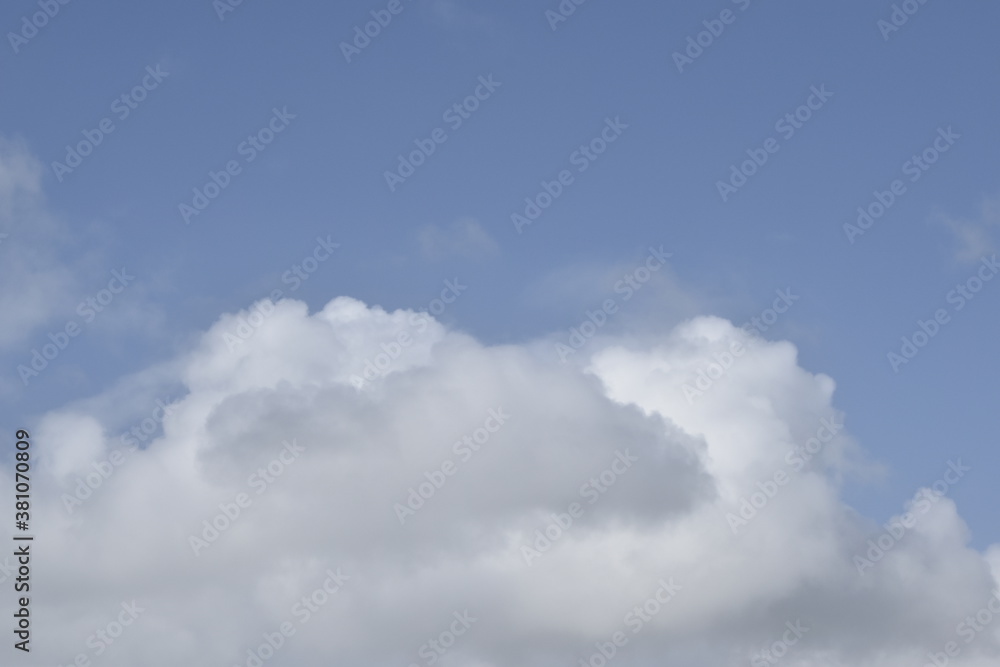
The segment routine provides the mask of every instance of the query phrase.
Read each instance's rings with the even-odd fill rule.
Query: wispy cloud
[[[972,220],[947,216],[942,216],[942,221],[955,237],[955,246],[954,255],[956,260],[965,263],[974,263],[979,261],[984,255],[996,252],[997,248],[995,237],[997,231],[1000,227],[1000,196],[992,196],[984,199],[978,218]]]
[[[418,232],[418,240],[422,256],[426,259],[433,261],[454,257],[470,259],[494,256],[499,253],[499,247],[497,243],[476,219],[463,218],[446,227],[431,225],[426,226]]]

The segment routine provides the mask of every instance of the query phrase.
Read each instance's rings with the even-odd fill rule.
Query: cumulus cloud
[[[966,644],[956,626],[990,602],[1000,569],[997,547],[983,554],[968,547],[968,531],[946,491],[916,490],[887,529],[841,502],[837,480],[865,463],[833,401],[835,381],[801,368],[791,343],[756,340],[719,318],[695,318],[642,347],[602,339],[587,360],[560,365],[545,344],[487,346],[414,311],[388,312],[340,297],[311,315],[300,301],[286,300],[221,318],[162,380],[183,386],[184,395],[161,411],[162,432],[130,451],[100,413],[71,406],[44,416],[33,432],[40,455],[34,521],[38,537],[36,599],[40,659],[67,665],[81,652],[105,665],[253,665],[257,655],[268,665],[419,665],[532,666],[574,664],[613,649],[615,665],[922,665],[953,640],[961,651],[949,664],[974,667],[997,663],[1000,622],[985,626]],[[695,399],[682,386],[728,353],[732,360]],[[131,622],[111,644],[96,635],[121,618]],[[266,314],[236,344],[230,335],[255,312]],[[959,485],[964,477],[942,460],[942,478]],[[13,493],[5,473],[0,493]]]

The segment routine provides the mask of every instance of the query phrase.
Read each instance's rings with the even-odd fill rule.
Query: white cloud
[[[881,529],[840,502],[835,477],[859,461],[858,447],[844,429],[830,436],[809,463],[793,471],[787,453],[844,417],[833,408],[834,381],[798,367],[795,347],[786,342],[754,344],[698,402],[689,405],[679,386],[711,355],[746,337],[724,319],[695,318],[665,335],[654,345],[636,348],[605,340],[585,370],[553,360],[547,344],[488,346],[407,312],[390,313],[341,297],[311,316],[301,302],[283,300],[255,335],[231,352],[224,339],[239,316],[224,316],[162,381],[183,383],[187,395],[173,404],[160,438],[124,462],[72,516],[65,513],[59,494],[72,491],[84,455],[97,456],[94,421],[74,422],[79,406],[48,414],[34,430],[44,465],[36,482],[34,520],[38,540],[35,612],[46,637],[36,647],[40,659],[65,664],[87,649],[87,638],[134,598],[145,612],[100,659],[102,665],[247,664],[247,652],[287,620],[296,631],[265,665],[374,665],[429,664],[420,650],[466,609],[476,620],[437,665],[576,665],[621,630],[628,639],[615,665],[745,665],[762,649],[782,638],[786,622],[800,621],[810,629],[781,662],[790,665],[912,666],[955,639],[955,624],[987,603],[1000,567],[997,547],[984,556],[967,547],[967,531],[951,499],[938,499],[874,567],[859,575],[854,558]],[[780,468],[790,478],[735,536],[726,517]],[[188,539],[243,492],[251,502],[222,534],[195,557]],[[967,667],[994,664],[1000,640],[999,620],[949,664]],[[302,623],[294,605],[339,568],[349,579]],[[385,353],[403,332],[411,336],[379,378],[357,389],[349,380],[367,360]],[[526,565],[523,546],[544,547],[534,533],[580,504],[572,525]],[[661,579],[677,583],[681,591],[632,631]],[[443,480],[401,526],[395,507],[422,483]],[[462,456],[453,444],[468,436],[481,450]],[[119,448],[118,434],[104,430],[104,449]],[[10,498],[10,474],[3,474],[0,493]],[[282,455],[292,440],[305,451]],[[455,473],[438,477],[450,459]]]

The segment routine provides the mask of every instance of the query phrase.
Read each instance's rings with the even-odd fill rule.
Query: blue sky
[[[29,212],[56,225],[51,233],[11,215],[0,262],[46,257],[46,270],[62,276],[34,295],[43,311],[12,327],[0,350],[5,374],[0,423],[7,432],[63,404],[97,395],[184,352],[221,317],[291,284],[281,276],[312,253],[320,236],[341,245],[292,295],[317,311],[337,295],[388,308],[424,308],[455,278],[469,288],[439,319],[489,345],[564,339],[655,246],[672,253],[669,265],[602,332],[654,340],[688,317],[714,314],[740,324],[761,313],[786,287],[801,298],[763,337],[793,342],[803,369],[832,376],[838,386],[833,402],[870,458],[885,465],[884,478],[849,477],[843,498],[861,512],[883,522],[954,457],[973,467],[970,481],[951,492],[980,549],[998,540],[993,513],[1000,495],[989,471],[996,470],[997,326],[1000,281],[989,283],[959,311],[947,294],[976,274],[997,233],[998,64],[996,4],[927,2],[887,36],[878,26],[894,13],[891,2],[771,3],[749,0],[700,3],[584,2],[553,28],[545,12],[559,10],[553,1],[400,0],[401,11],[348,63],[341,47],[388,2],[313,3],[246,1],[221,16],[209,0],[159,5],[112,1],[67,4],[26,43],[0,48],[1,133],[8,151],[37,161]],[[123,266],[136,280],[47,370],[25,387],[15,369],[75,315],[78,302],[102,289]],[[886,358],[940,308],[951,318],[913,359],[895,372]],[[567,168],[574,180],[534,223],[518,233],[510,218]],[[439,127],[448,138],[393,192],[384,175]],[[906,188],[873,226],[851,242],[843,229],[898,178]],[[179,209],[233,159],[240,170],[208,207],[186,223]],[[773,137],[780,147],[724,202],[717,183]],[[57,175],[54,164],[107,117],[115,127],[72,173]],[[571,160],[575,151],[599,135],[610,118],[628,127],[581,173]],[[673,57],[726,10],[731,21],[682,72]],[[943,134],[953,137],[946,152],[914,181],[903,165]],[[793,134],[775,127],[820,88],[832,93]],[[271,121],[283,109],[282,131],[250,162],[239,146]],[[478,89],[482,77],[498,84],[455,129],[444,114]],[[124,119],[114,101],[149,79],[147,67],[165,74]],[[38,4],[19,0],[0,11],[3,32],[17,31]]]

